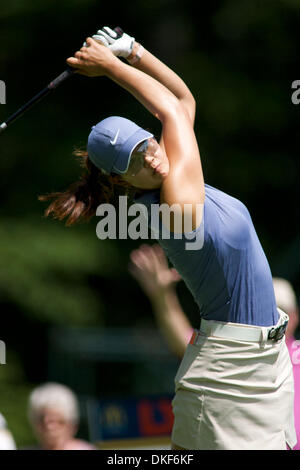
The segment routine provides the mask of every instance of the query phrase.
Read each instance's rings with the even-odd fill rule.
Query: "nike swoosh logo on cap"
[[[117,141],[118,136],[120,131],[120,130],[119,128],[113,140],[110,140],[111,145],[115,145]]]

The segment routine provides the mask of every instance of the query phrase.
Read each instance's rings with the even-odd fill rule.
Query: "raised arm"
[[[126,64],[113,55],[108,48],[98,44],[93,39],[87,38],[87,47],[83,47],[72,57],[67,60],[68,64],[76,69],[82,74],[90,76],[106,76],[128,91],[139,101],[156,117],[161,121],[164,147],[169,163],[170,170],[162,185],[161,192],[161,201],[171,206],[176,203],[183,209],[185,204],[189,204],[191,208],[192,221],[193,229],[200,223],[197,214],[198,205],[204,203],[204,184],[199,151],[190,116],[187,110],[178,98],[164,85],[148,74]]]
[[[177,296],[175,286],[176,282],[180,280],[180,276],[174,268],[169,269],[166,257],[162,249],[159,245],[141,245],[137,250],[133,250],[130,256],[131,262],[129,266],[129,271],[140,285],[144,292],[150,300],[157,324],[165,338],[170,348],[177,356],[182,357],[192,334],[192,326],[183,311]]]
[[[106,76],[128,91],[150,112],[163,123],[170,121],[172,116],[176,116],[180,110],[181,105],[178,99],[164,86],[150,76],[126,64],[113,55],[109,49],[99,44],[91,38],[87,38],[86,43],[88,47],[82,47],[74,56],[67,59],[67,63],[81,74],[92,77],[99,76]]]
[[[194,98],[188,87],[180,77],[172,70],[146,49],[132,37],[125,33],[119,28],[112,29],[106,26],[96,32],[98,33],[92,37],[96,40],[101,42],[111,49],[114,54],[119,57],[123,57],[134,67],[140,70],[154,78],[173,93],[187,112],[193,126],[194,125],[196,106]],[[161,147],[165,149],[163,133],[160,140]]]
[[[194,97],[185,83],[178,75],[146,49],[144,49],[141,59],[133,63],[132,66],[146,73],[154,78],[168,88],[178,99],[187,112],[193,125],[194,125],[196,106]],[[140,47],[139,43],[135,42],[133,48],[132,56],[135,57]]]
[[[112,29],[105,26],[92,37],[101,42],[109,47],[116,56],[123,57],[134,67],[144,72],[154,78],[161,83],[173,93],[178,99],[187,112],[190,117],[192,124],[194,124],[196,105],[195,100],[190,90],[181,78],[171,69],[146,49],[132,37],[125,33],[119,28]]]

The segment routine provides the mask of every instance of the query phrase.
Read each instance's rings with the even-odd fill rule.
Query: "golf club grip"
[[[0,125],[0,133],[6,129],[8,125],[15,121],[19,117],[21,116],[29,109],[35,104],[39,102],[43,98],[48,95],[51,91],[58,87],[61,83],[71,76],[72,76],[75,71],[70,68],[68,68],[52,81],[43,89],[27,102],[8,118],[5,122]]]
[[[63,72],[51,82],[48,84],[47,89],[48,87],[50,91],[56,88],[64,81],[68,78],[75,73],[75,70],[71,68],[68,68]]]

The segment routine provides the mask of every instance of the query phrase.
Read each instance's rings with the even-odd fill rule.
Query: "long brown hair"
[[[45,217],[51,215],[55,219],[62,220],[67,218],[65,225],[70,226],[79,222],[88,221],[95,215],[97,207],[102,203],[111,202],[117,193],[124,192],[129,193],[132,187],[118,175],[110,175],[105,173],[99,169],[89,160],[87,150],[75,149],[73,155],[79,158],[80,165],[84,170],[79,180],[70,185],[65,191],[49,193],[38,197],[39,201],[52,201],[45,211]]]

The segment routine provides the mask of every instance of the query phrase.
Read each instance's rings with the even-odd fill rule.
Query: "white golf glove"
[[[98,30],[96,34],[91,37],[96,41],[98,41],[109,48],[115,56],[127,58],[131,54],[135,40],[136,39],[123,32],[121,28],[117,27],[113,30],[106,26],[99,30]]]

